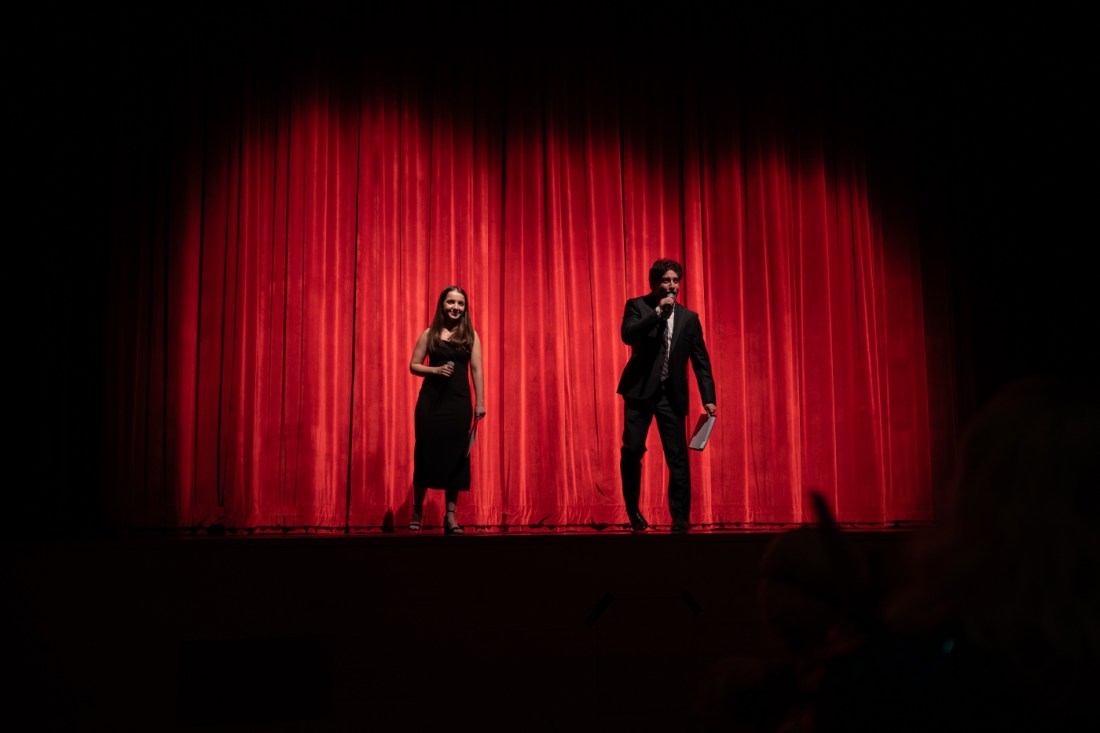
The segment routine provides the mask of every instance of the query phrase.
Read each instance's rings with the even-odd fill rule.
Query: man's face
[[[672,270],[667,270],[658,280],[655,287],[654,294],[662,298],[669,294],[677,294],[680,286],[680,277]]]

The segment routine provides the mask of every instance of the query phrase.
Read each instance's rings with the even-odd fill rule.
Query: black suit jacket
[[[627,300],[621,327],[621,339],[631,347],[632,353],[619,382],[618,393],[629,399],[645,399],[654,395],[659,387],[663,355],[665,321],[656,312],[657,298],[649,295]],[[691,361],[703,403],[716,403],[715,389],[708,355],[698,314],[676,303],[669,361],[669,377],[674,407],[682,416],[688,414],[687,362]]]

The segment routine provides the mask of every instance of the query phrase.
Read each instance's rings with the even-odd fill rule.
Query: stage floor
[[[437,519],[426,521],[420,531],[410,531],[406,525],[375,527],[265,527],[229,528],[219,525],[178,528],[157,528],[116,532],[114,538],[261,537],[314,537],[321,538],[344,537],[418,537],[444,534],[442,526]],[[670,534],[670,523],[652,522],[648,530],[636,533],[626,524],[597,525],[531,526],[522,525],[486,526],[463,524],[464,536],[494,537],[547,536],[580,536],[607,537],[628,535],[639,537],[666,534]],[[808,525],[755,523],[742,525],[726,524],[719,525],[691,524],[688,534],[693,536],[774,535]],[[930,525],[926,522],[896,522],[888,525],[877,523],[839,525],[842,531],[851,534],[887,534],[908,532]]]
[[[693,707],[713,665],[732,655],[759,653],[768,643],[760,623],[755,584],[761,556],[780,532],[697,528],[675,536],[658,528],[638,535],[623,529],[495,531],[472,529],[460,537],[429,528],[417,534],[405,531],[328,534],[131,535],[87,539],[23,541],[12,544],[5,580],[11,646],[17,677],[13,709],[50,730],[424,730],[450,724],[482,730],[572,731],[689,729]],[[910,534],[909,530],[849,531],[845,534],[869,557],[889,558]]]

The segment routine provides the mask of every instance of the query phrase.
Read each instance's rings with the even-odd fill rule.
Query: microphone
[[[662,308],[662,313],[669,316],[674,308],[674,302],[673,305],[667,305]],[[671,297],[675,303],[677,295],[676,291],[667,291],[664,297]]]

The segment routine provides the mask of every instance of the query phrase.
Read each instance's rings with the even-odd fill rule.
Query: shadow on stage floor
[[[690,730],[690,709],[709,666],[726,655],[759,652],[762,640],[754,590],[757,566],[775,531],[695,531],[690,534],[606,532],[476,532],[450,537],[431,531],[348,535],[148,536],[76,541],[8,544],[9,678],[15,677],[13,702],[44,730],[220,730],[224,731],[421,730],[452,724],[466,729],[543,731]],[[908,531],[849,531],[849,536],[872,557],[889,558]]]

